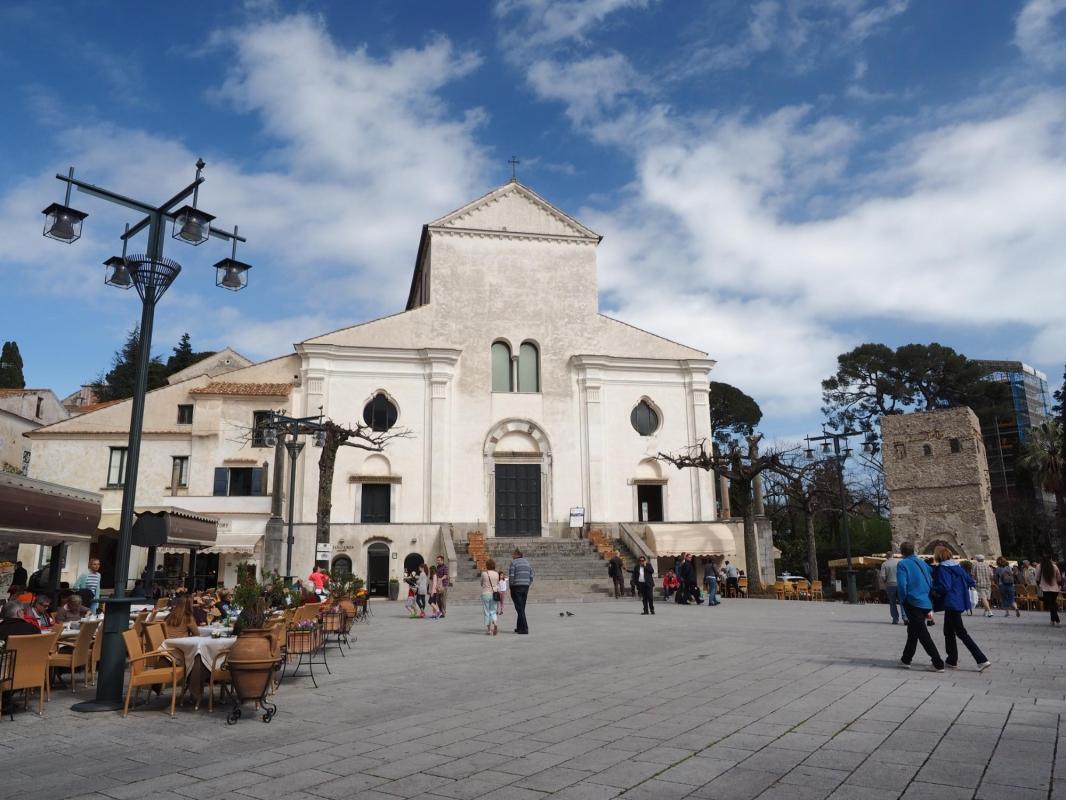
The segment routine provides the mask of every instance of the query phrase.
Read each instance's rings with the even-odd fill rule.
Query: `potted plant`
[[[241,609],[233,628],[238,638],[226,657],[225,667],[229,670],[237,702],[229,721],[234,722],[240,717],[240,703],[251,700],[264,705],[266,692],[269,687],[278,661],[275,629],[267,626],[268,598],[273,586],[259,584],[253,577],[251,570],[238,567],[238,583],[234,590],[234,602]],[[274,715],[272,711],[263,717],[266,722]]]
[[[388,588],[389,601],[395,601],[398,599],[399,591],[399,579],[394,577],[389,579]]]

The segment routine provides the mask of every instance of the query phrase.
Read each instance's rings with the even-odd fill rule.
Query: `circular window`
[[[659,414],[651,405],[648,401],[643,400],[631,411],[631,423],[634,429],[642,436],[650,436],[658,429],[660,422]]]
[[[384,393],[378,393],[364,406],[363,415],[364,424],[370,426],[373,431],[385,432],[395,425],[398,414],[397,408]]]

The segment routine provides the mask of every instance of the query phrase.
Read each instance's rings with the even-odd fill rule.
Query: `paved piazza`
[[[939,675],[896,667],[905,629],[887,624],[888,607],[747,600],[727,602],[715,610],[660,604],[657,617],[642,617],[634,600],[531,606],[531,636],[512,635],[513,615],[506,614],[499,638],[482,635],[479,607],[454,605],[446,621],[408,621],[399,603],[381,603],[347,658],[331,657],[334,676],[286,681],[278,695],[279,714],[269,726],[250,716],[228,728],[221,713],[183,709],[174,720],[156,709],[139,709],[125,721],[116,715],[79,715],[69,711],[70,695],[55,694],[43,719],[24,713],[0,722],[0,798],[158,800],[277,798],[486,798],[505,800],[633,798],[739,800],[889,800],[895,798],[1018,800],[1066,798],[1066,737],[1059,737],[1066,714],[1066,631],[1050,629],[1042,613],[1016,619],[965,618],[994,667],[980,675],[967,655],[960,670]]]

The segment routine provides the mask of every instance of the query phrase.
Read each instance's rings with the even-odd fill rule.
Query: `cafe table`
[[[163,643],[163,648],[172,652],[180,652],[185,666],[186,678],[185,688],[193,696],[195,708],[199,708],[204,686],[208,682],[212,666],[219,655],[227,652],[235,645],[236,637],[224,636],[217,638],[209,634],[193,637],[183,637],[166,639]],[[201,633],[214,629],[203,627]]]

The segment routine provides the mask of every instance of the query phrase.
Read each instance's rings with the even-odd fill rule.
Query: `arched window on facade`
[[[658,413],[647,400],[641,400],[639,404],[635,406],[631,413],[631,423],[634,429],[642,436],[649,436],[655,433],[660,424],[660,418]]]
[[[375,431],[383,432],[388,430],[396,424],[398,412],[396,407],[383,392],[379,392],[365,406],[363,412],[363,422]]]
[[[531,342],[525,342],[520,345],[518,368],[518,392],[540,392],[539,350],[536,345]]]
[[[512,375],[511,348],[506,342],[498,341],[493,343],[491,351],[492,373],[492,392],[509,392],[514,391]]]

